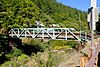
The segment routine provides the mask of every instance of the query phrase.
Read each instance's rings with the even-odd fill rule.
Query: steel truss
[[[79,36],[78,36],[74,34],[72,29],[74,28],[13,28],[15,29],[11,29],[9,32],[9,36],[14,37],[21,38],[25,37],[24,38],[30,37],[31,38],[40,38],[45,39],[45,38],[57,40],[57,39],[61,39],[68,40],[70,38],[75,39],[79,41],[80,41],[80,40]]]

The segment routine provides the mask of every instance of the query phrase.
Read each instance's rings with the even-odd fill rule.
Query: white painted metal
[[[96,7],[97,3],[96,5],[97,1],[98,0],[91,0],[91,7]]]
[[[97,8],[94,8],[94,16],[95,22],[98,22],[99,20],[99,7],[95,7]]]
[[[51,39],[56,39],[54,40],[58,39],[62,39],[67,40],[68,38],[72,38],[77,40],[80,41],[80,38],[76,35],[74,34],[73,29],[74,28],[21,28],[23,29],[17,28],[13,28],[15,29],[11,29],[9,32],[9,36],[14,37],[21,38],[25,37],[24,38],[28,37],[35,38],[42,38],[42,39],[46,38]]]
[[[90,22],[90,29],[93,28],[93,30],[96,30],[96,22],[98,22],[99,18],[98,14],[99,16],[99,7],[98,9],[96,2],[97,4],[97,0],[91,0],[91,8],[89,8],[87,19],[88,22]]]
[[[96,30],[96,23],[98,20],[97,21],[98,17],[97,16],[99,15],[95,12],[99,12],[96,10],[98,9],[97,6],[97,0],[91,0],[91,7],[93,7],[92,12],[91,11],[92,17],[91,16],[92,20],[92,23],[91,21],[93,30]]]

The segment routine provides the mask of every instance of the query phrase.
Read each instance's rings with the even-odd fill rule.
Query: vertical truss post
[[[35,34],[35,30],[33,28],[32,30],[32,38],[34,38]]]
[[[27,32],[25,27],[24,31],[25,29],[25,39],[27,36]]]
[[[11,30],[11,34],[13,38],[13,30]]]
[[[18,38],[20,36],[19,31],[19,29],[17,27],[18,31]]]
[[[85,31],[85,40],[87,40],[87,33]]]
[[[55,29],[53,29],[53,35],[52,39],[55,39]]]
[[[65,38],[67,41],[67,28],[65,31]]]
[[[42,29],[42,39],[44,39],[44,29]]]

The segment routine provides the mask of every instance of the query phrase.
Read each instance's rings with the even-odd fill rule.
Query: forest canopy
[[[55,0],[0,0],[0,28],[6,28],[4,29],[19,27],[17,28],[21,27],[19,28],[30,27],[35,27],[34,24],[35,26],[35,21],[38,20],[46,26],[44,27],[49,27],[50,24],[58,24],[60,28],[61,27],[72,28],[72,27],[76,29],[76,30],[80,30],[80,26],[82,30],[87,30],[88,28],[88,26],[86,20],[86,14],[87,16],[86,12],[79,10],[78,10],[75,8],[69,7],[71,6],[66,6],[61,3],[59,3]]]

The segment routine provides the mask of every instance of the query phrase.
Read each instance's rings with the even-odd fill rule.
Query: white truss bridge
[[[15,37],[20,38],[35,38],[48,39],[61,40],[70,40],[68,39],[72,40],[72,39],[80,41],[81,40],[79,36],[80,34],[79,33],[74,31],[74,28],[14,28],[9,31],[9,36],[14,37],[12,38],[17,38]]]

